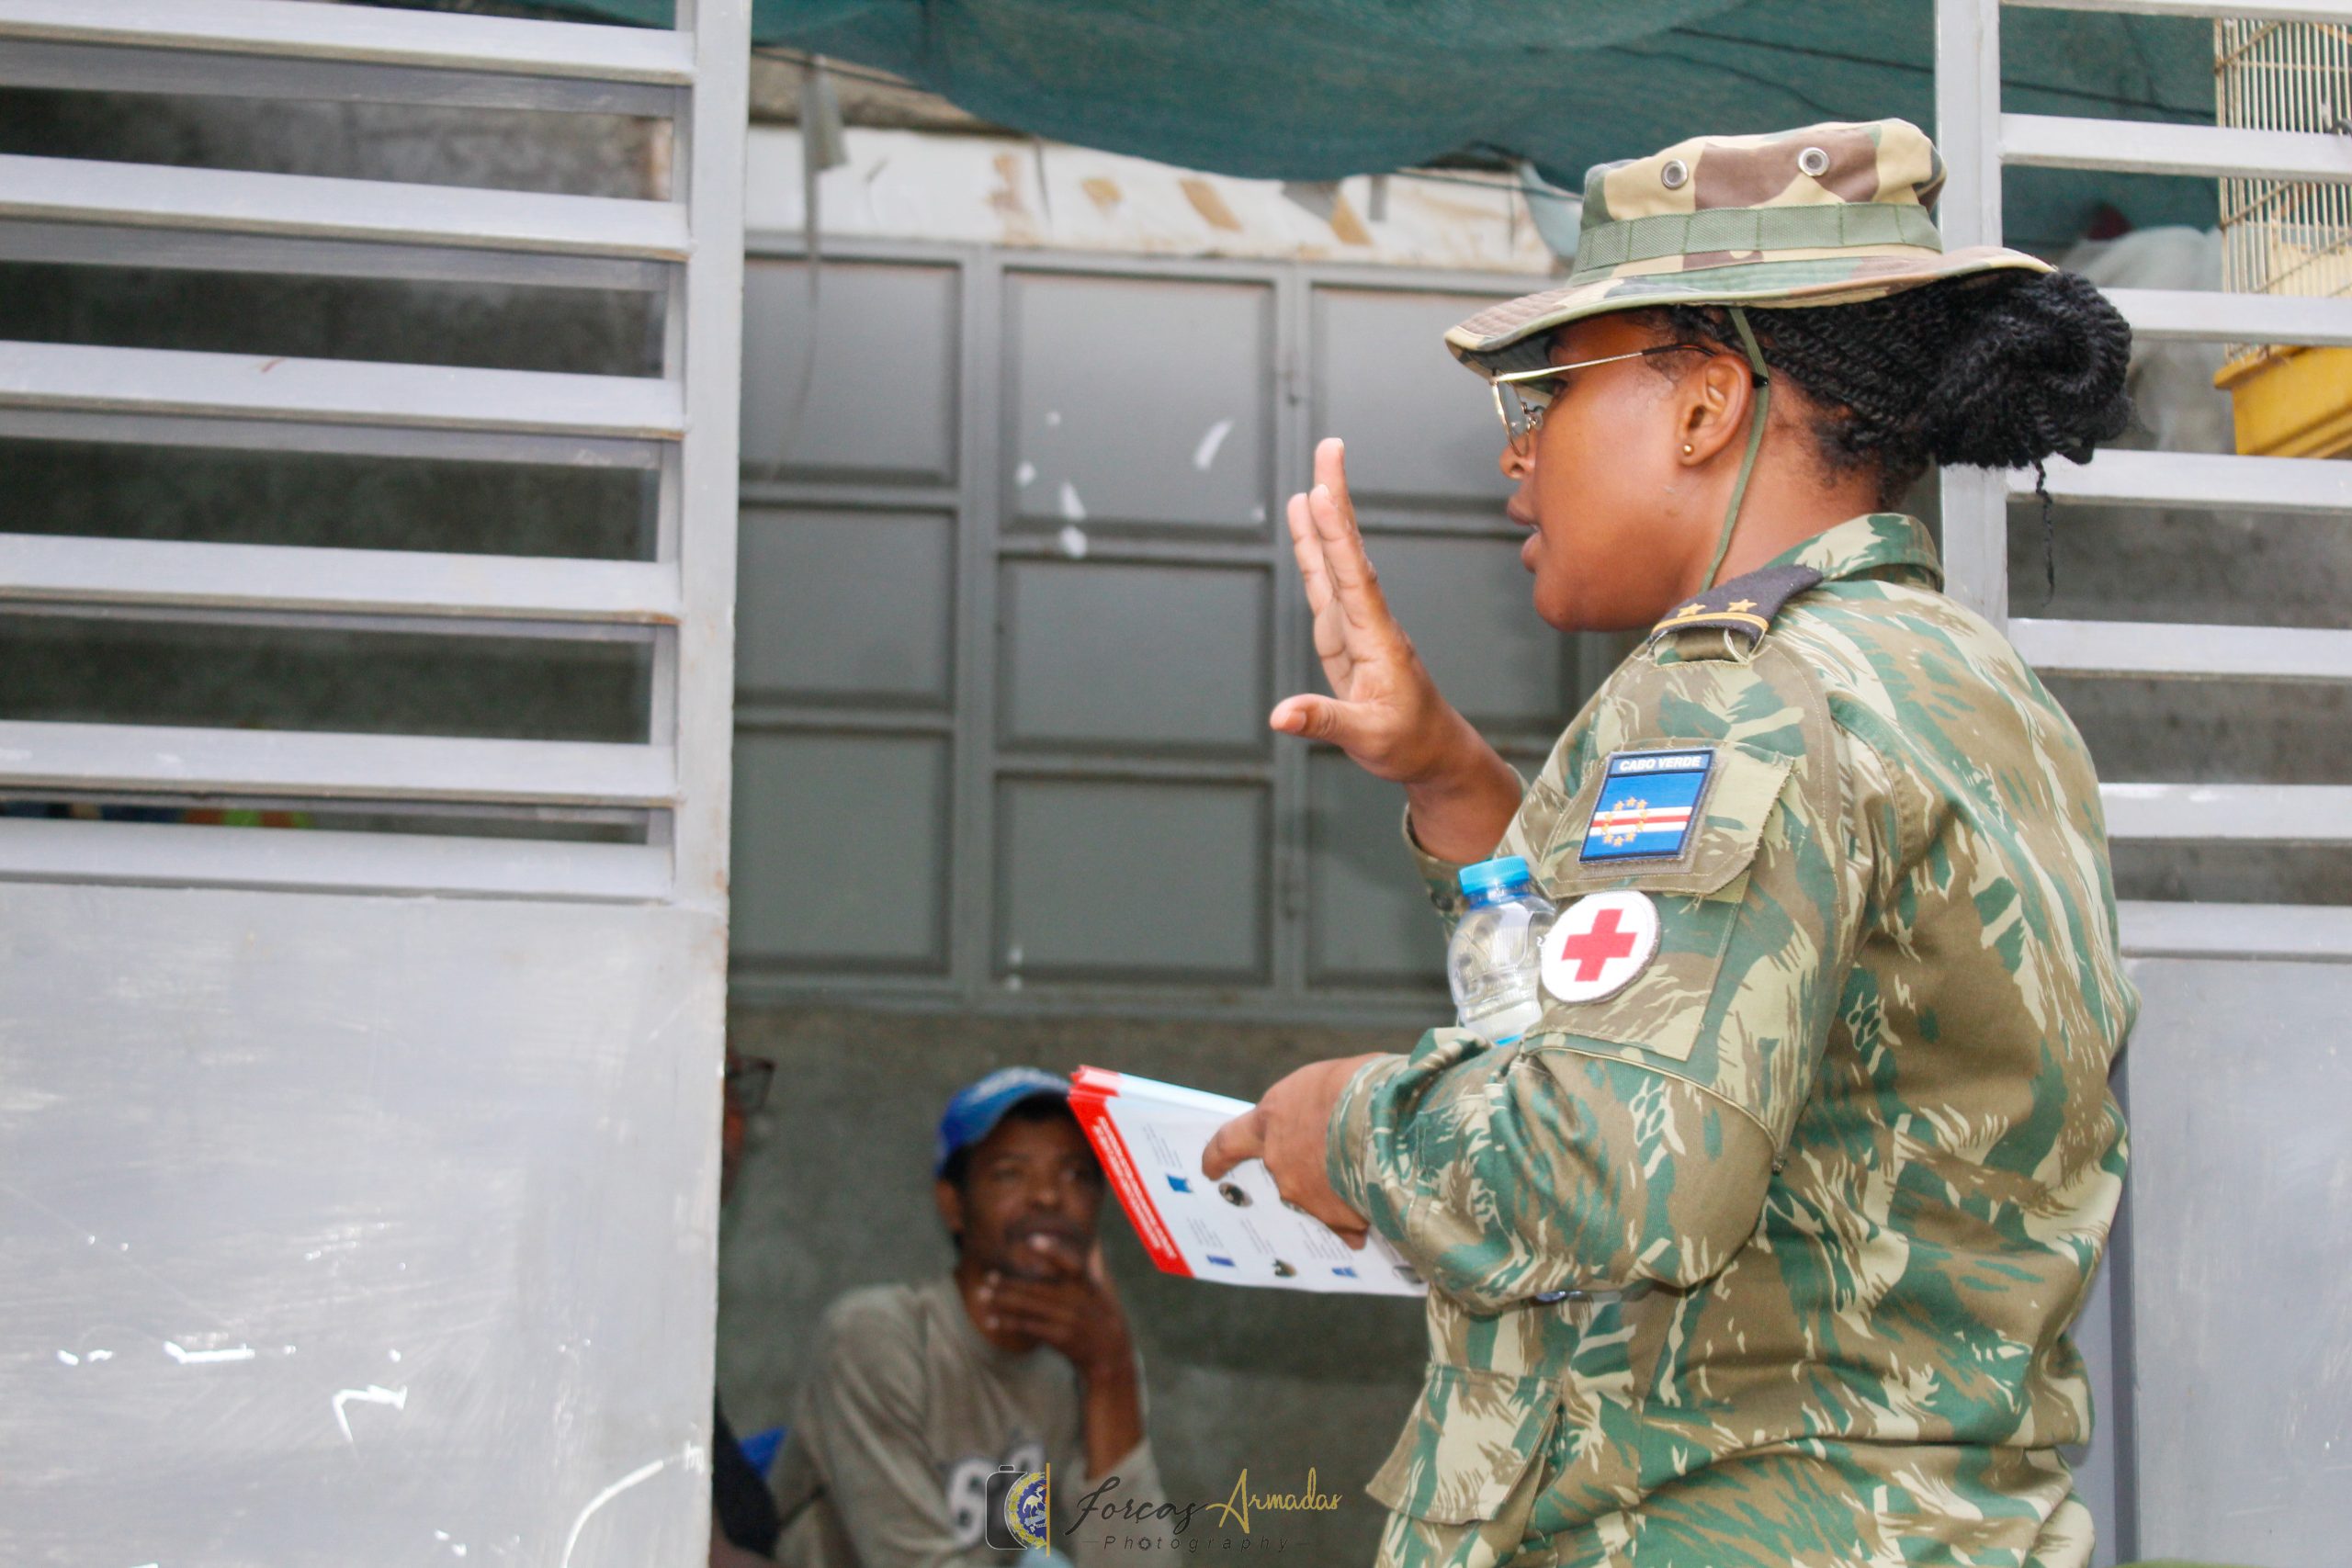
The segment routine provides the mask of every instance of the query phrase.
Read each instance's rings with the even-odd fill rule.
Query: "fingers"
[[[1324,604],[1336,597],[1352,625],[1375,627],[1391,617],[1357,527],[1345,478],[1343,443],[1334,436],[1318,443],[1314,460],[1316,483],[1305,496],[1293,496],[1286,510],[1295,556],[1306,586],[1310,608],[1319,613]]]
[[[1352,509],[1345,472],[1345,441],[1333,435],[1317,442],[1313,460],[1314,474],[1317,484],[1327,489],[1352,521]]]
[[[1294,556],[1299,569],[1311,614],[1319,615],[1331,598],[1331,585],[1325,566],[1320,540],[1309,513],[1306,495],[1300,493],[1290,497],[1286,509],[1286,519],[1294,547]]]
[[[1263,1156],[1265,1119],[1261,1107],[1254,1107],[1218,1128],[1204,1149],[1202,1163],[1203,1175],[1212,1180],[1220,1179],[1243,1160]]]
[[[1323,1212],[1316,1212],[1315,1216],[1330,1229],[1351,1250],[1362,1250],[1367,1243],[1368,1224],[1363,1218],[1341,1205],[1321,1205]]]
[[[1091,1292],[1082,1294],[1073,1281],[1053,1284],[997,1276],[983,1283],[979,1292],[986,1327],[991,1330],[1009,1329],[1059,1346],[1077,1340],[1085,1325],[1091,1301]]]

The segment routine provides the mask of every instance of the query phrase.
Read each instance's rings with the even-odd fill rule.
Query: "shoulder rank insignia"
[[[1713,628],[1744,633],[1754,641],[1760,641],[1769,629],[1772,618],[1790,599],[1821,582],[1821,574],[1813,569],[1791,564],[1767,567],[1720,584],[1681,604],[1655,626],[1647,640],[1653,641],[1663,635],[1693,628]]]

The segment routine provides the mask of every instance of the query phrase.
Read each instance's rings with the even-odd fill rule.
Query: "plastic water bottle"
[[[1506,856],[1462,867],[1458,884],[1470,901],[1457,925],[1448,951],[1448,975],[1460,1025],[1499,1045],[1513,1043],[1534,1025],[1542,1011],[1538,943],[1558,911],[1534,886],[1528,863],[1519,856]]]

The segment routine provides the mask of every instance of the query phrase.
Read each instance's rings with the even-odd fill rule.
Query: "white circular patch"
[[[1655,956],[1660,937],[1657,908],[1646,894],[1633,889],[1587,895],[1560,914],[1541,943],[1541,972],[1544,988],[1561,1002],[1592,1001],[1613,994],[1632,981]]]

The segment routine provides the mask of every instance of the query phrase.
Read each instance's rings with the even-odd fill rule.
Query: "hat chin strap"
[[[1770,382],[1761,353],[1744,310],[1735,306],[1726,308],[1747,359],[1758,395],[1752,408],[1747,442],[1713,556],[1703,580],[1702,591],[1713,586],[1729,548],[1744,499],[1765,434],[1770,401]]]

